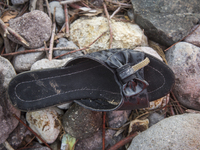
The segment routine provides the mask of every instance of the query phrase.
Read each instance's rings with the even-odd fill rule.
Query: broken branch
[[[82,0],[68,0],[66,1],[61,1],[60,4],[68,4],[78,2]]]
[[[139,134],[136,132],[132,134],[120,141],[108,149],[109,150],[116,150],[123,146],[124,145],[132,141],[133,138]]]
[[[14,114],[13,115],[14,117],[27,128],[28,128],[29,132],[30,131],[43,142],[46,146],[52,150],[52,149],[40,136],[29,127],[19,118]]]
[[[52,58],[53,49],[54,41],[55,31],[56,27],[56,23],[54,21],[53,26],[52,35],[51,36],[49,50],[49,59],[51,62]]]
[[[109,48],[109,49],[112,48],[113,35],[112,34],[112,29],[109,13],[108,15],[108,11],[105,3],[103,3],[104,10],[108,20],[109,27],[110,35]]]
[[[3,23],[2,19],[0,19],[0,25],[2,28],[4,32],[4,37],[8,36],[6,35],[8,34],[12,34],[14,36],[21,42],[27,46],[29,46],[29,43],[22,37],[16,32],[12,29],[11,28],[6,26],[4,22]]]
[[[69,25],[68,12],[67,4],[64,5],[65,19],[65,23],[66,33],[66,37],[69,37]]]
[[[54,58],[56,59],[69,54],[74,53],[78,51],[84,50],[88,48],[97,41],[100,37],[104,35],[107,31],[104,32],[95,40],[90,44],[84,48],[75,50],[64,54],[60,55]]]

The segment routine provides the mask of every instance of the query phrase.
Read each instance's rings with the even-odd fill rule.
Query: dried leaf
[[[2,21],[5,23],[7,24],[5,25],[8,25],[8,21],[11,19],[15,18],[18,14],[18,11],[14,10],[9,10],[5,11],[1,17]]]

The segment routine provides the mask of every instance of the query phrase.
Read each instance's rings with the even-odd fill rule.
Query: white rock
[[[64,104],[61,105],[56,106],[61,109],[67,109],[71,106],[72,102]]]
[[[13,65],[16,71],[21,72],[30,70],[31,66],[38,60],[43,58],[44,56],[44,52],[34,52],[36,53],[32,53],[22,54],[14,56],[13,61]],[[26,49],[23,47],[21,47],[17,50],[19,51],[23,51]]]
[[[155,50],[150,47],[138,47],[133,50],[135,50],[139,51],[144,52],[153,56],[157,58],[162,61],[164,60],[160,57],[160,56]]]
[[[38,111],[31,112],[27,112],[26,117],[26,119],[29,124],[30,128],[40,135],[47,143],[53,143],[57,138],[61,130],[61,124],[59,119],[58,119],[60,114],[61,116],[63,113],[63,111],[55,107],[50,107],[50,108]]]
[[[10,81],[16,74],[15,70],[10,62],[10,61],[5,58],[0,56],[0,72],[2,72],[3,78],[4,80],[3,85],[6,89],[7,88]]]
[[[70,29],[70,38],[75,44],[81,48],[88,46],[90,44],[98,37],[104,32],[109,30],[107,19],[104,17],[99,17],[87,18],[83,17],[83,18],[77,20],[73,23],[71,24]],[[132,49],[136,47],[137,46],[148,46],[147,39],[143,32],[138,25],[134,24],[121,22],[117,22],[113,19],[111,22],[113,33],[113,37],[112,48],[128,48]],[[93,52],[101,50],[108,49],[109,48],[109,44],[110,36],[108,31],[107,33],[100,38],[100,39],[90,46],[88,53]]]
[[[63,8],[61,4],[57,1],[53,1],[49,3],[50,10],[53,15],[54,13],[54,7],[56,7],[56,11],[55,16],[56,21],[58,24],[58,25],[62,26],[65,22],[65,17]]]
[[[67,61],[68,61],[72,58],[68,58],[60,60],[54,59],[50,61],[47,59],[42,59],[36,62],[31,66],[31,70],[35,70],[42,69],[52,68],[61,67],[65,65]]]

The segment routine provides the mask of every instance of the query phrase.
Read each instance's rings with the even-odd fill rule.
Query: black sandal
[[[76,58],[68,62],[64,67],[26,72],[18,75],[11,80],[8,89],[8,94],[12,104],[22,111],[30,111],[37,110],[74,101],[75,102],[86,108],[97,111],[106,111],[135,109],[149,107],[149,102],[160,98],[168,94],[174,84],[174,75],[171,69],[161,61],[154,57],[148,54],[128,49],[110,49],[108,50],[100,51]]]

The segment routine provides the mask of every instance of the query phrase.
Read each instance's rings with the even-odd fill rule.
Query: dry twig
[[[168,48],[163,51],[165,51],[169,50],[169,49],[178,43],[182,41],[190,35],[196,31],[196,30],[200,25],[200,23],[193,31],[183,38],[169,47]]]
[[[132,141],[133,138],[139,134],[136,132],[132,134],[120,141],[108,149],[109,150],[116,150],[123,146],[124,145]]]
[[[51,17],[51,13],[48,0],[45,0],[46,5],[47,9],[48,15],[50,18],[51,20],[52,18]]]
[[[68,4],[78,2],[82,0],[68,0],[66,1],[61,1],[60,4]]]
[[[14,150],[12,146],[11,146],[6,140],[3,144],[7,150]]]
[[[40,48],[38,49],[34,49],[21,51],[5,54],[1,54],[1,56],[12,56],[16,55],[29,53],[36,52],[49,51],[49,48]],[[64,47],[55,47],[57,48],[53,48],[53,50],[74,50],[74,48]]]
[[[54,58],[56,59],[69,54],[74,53],[78,51],[85,50],[91,46],[93,44],[107,32],[106,30],[105,32],[104,32],[96,39],[90,44],[84,48],[75,50],[70,52],[68,52],[64,54],[60,55]]]
[[[103,112],[103,120],[102,133],[102,150],[105,150],[105,128],[106,116],[106,112]]]
[[[19,118],[14,114],[13,115],[14,117],[27,128],[28,128],[29,132],[30,131],[43,142],[46,146],[52,150],[52,149],[40,136],[29,127]]]
[[[69,25],[68,12],[67,4],[64,5],[65,19],[65,23],[66,33],[66,37],[69,37]]]
[[[53,26],[52,35],[51,36],[49,50],[49,56],[48,57],[51,62],[52,59],[53,48],[54,42],[55,31],[56,27],[56,23],[54,21]]]
[[[112,30],[111,22],[108,12],[107,8],[105,3],[103,3],[104,10],[108,20],[109,25],[110,37],[109,45],[109,49],[112,48],[112,43],[113,39]]]
[[[120,5],[113,13],[110,17],[111,20],[114,16],[116,14],[120,11],[121,7]]]
[[[132,5],[130,4],[123,3],[117,2],[110,0],[106,0],[104,1],[108,2],[119,5],[120,6],[128,8],[132,8]]]
[[[8,34],[12,34],[14,36],[21,42],[27,46],[29,46],[29,43],[22,37],[16,32],[12,29],[11,28],[6,26],[4,22],[3,23],[2,19],[0,19],[0,25],[2,28],[4,32],[4,37],[8,36],[6,35]]]

